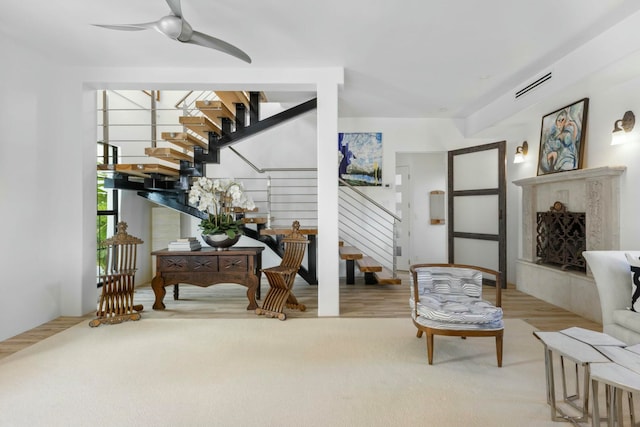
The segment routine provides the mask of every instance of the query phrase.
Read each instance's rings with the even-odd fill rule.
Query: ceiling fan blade
[[[166,0],[166,1],[172,12],[176,17],[182,17],[181,7],[181,3],[180,0]]]
[[[246,62],[251,63],[251,59],[244,51],[224,41],[208,35],[194,30],[191,38],[184,43],[196,44],[205,47],[215,49],[233,56]]]
[[[149,29],[156,29],[158,23],[154,22],[149,23],[131,24],[108,25],[102,24],[91,24],[94,26],[100,27],[108,29],[126,31],[139,31]]]

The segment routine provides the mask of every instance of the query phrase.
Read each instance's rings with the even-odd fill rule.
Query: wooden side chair
[[[428,364],[433,364],[434,335],[468,337],[495,337],[498,367],[502,366],[504,324],[501,302],[500,272],[481,267],[455,264],[415,264],[410,267],[412,285],[410,299],[413,323],[418,328],[417,337],[421,338],[426,333]],[[483,273],[496,277],[496,304],[482,299]]]
[[[135,285],[135,279],[137,256],[137,246],[143,243],[142,239],[127,234],[127,223],[119,222],[117,226],[117,233],[112,237],[101,242],[100,247],[106,249],[106,263],[105,272],[99,277],[102,284],[102,293],[100,297],[96,314],[97,318],[90,321],[89,326],[96,327],[104,323],[114,324],[129,320],[138,320],[142,317],[138,312],[143,310],[143,305],[133,305],[133,297]]]
[[[307,306],[299,303],[294,295],[291,291],[297,273],[301,265],[307,246],[309,242],[305,236],[299,233],[300,225],[298,221],[294,221],[292,225],[292,231],[282,241],[284,245],[284,254],[280,265],[262,270],[268,280],[270,287],[264,300],[262,308],[256,308],[256,314],[261,315],[263,314],[269,317],[276,317],[280,320],[286,320],[286,315],[283,311],[284,307],[305,311]]]

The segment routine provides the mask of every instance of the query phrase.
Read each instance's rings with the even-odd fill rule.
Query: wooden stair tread
[[[378,284],[391,285],[401,285],[401,278],[394,278],[392,272],[384,267],[382,271],[373,273],[378,283]]]
[[[283,226],[282,228],[278,227],[261,229],[260,231],[260,235],[286,235],[291,233],[291,227],[286,228]],[[302,227],[298,230],[300,234],[307,235],[317,235],[318,233],[317,228]]]
[[[211,132],[218,134],[220,134],[220,128],[213,123],[210,119],[204,116],[179,116],[179,122],[184,126],[201,136],[208,140],[208,133]]]
[[[375,259],[369,256],[363,256],[363,258],[355,260],[358,267],[361,272],[380,272],[383,270],[383,266],[378,263]]]
[[[199,101],[196,101],[196,107],[210,120],[219,127],[222,126],[221,122],[221,118],[227,118],[231,120],[235,120],[235,114],[221,101],[208,101],[203,100]]]
[[[360,250],[354,247],[348,246],[340,246],[339,249],[340,258],[344,260],[355,260],[363,258],[363,254],[360,251]]]
[[[189,133],[185,132],[163,132],[161,135],[162,139],[165,140],[182,148],[192,151],[194,146],[199,146],[203,148],[208,148],[208,142],[200,139],[193,135]]]
[[[244,104],[247,109],[249,109],[249,99],[245,93],[241,91],[215,91],[216,94],[222,103],[226,106],[228,110],[236,112],[235,104],[240,103]]]
[[[146,178],[151,176],[151,174],[158,174],[170,176],[179,176],[179,170],[164,165],[148,163],[149,164],[123,164],[109,165],[108,169],[104,168],[100,170],[108,170],[141,177]],[[98,165],[103,167],[106,165]]]
[[[268,220],[266,217],[243,217],[242,220],[244,224],[266,224]]]
[[[248,209],[240,207],[233,207],[229,208],[229,211],[235,213],[257,212],[258,212],[258,209],[259,208],[255,207],[252,209]]]
[[[145,148],[145,154],[152,157],[175,163],[179,165],[181,160],[193,162],[193,157],[190,155],[170,148],[162,147],[157,147],[153,148]]]
[[[373,258],[367,255],[363,255],[359,249],[351,246],[344,246],[344,242],[340,240],[339,243],[339,255],[342,260],[355,261],[361,273],[365,273],[365,280],[368,274],[372,274],[375,279],[375,284],[386,285],[401,285],[401,279],[394,276],[391,270],[384,267],[377,261]]]

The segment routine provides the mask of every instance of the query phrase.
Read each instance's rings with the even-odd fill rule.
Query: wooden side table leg
[[[247,310],[256,310],[258,307],[256,300],[256,292],[259,285],[259,279],[254,275],[250,275],[247,279],[248,283],[247,290],[247,297],[249,301],[249,305],[247,306]]]
[[[151,285],[155,295],[155,301],[153,307],[154,310],[165,310],[165,305],[163,301],[166,291],[164,285],[164,280],[160,274],[157,274],[152,280]]]

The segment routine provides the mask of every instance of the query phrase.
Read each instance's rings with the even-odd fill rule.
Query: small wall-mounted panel
[[[429,193],[429,203],[430,219],[430,223],[435,225],[438,224],[445,224],[445,191],[436,190]]]

